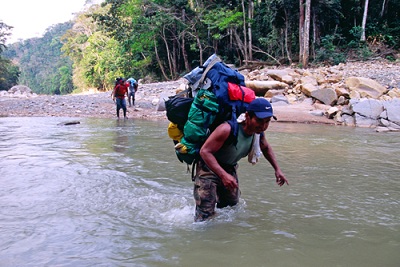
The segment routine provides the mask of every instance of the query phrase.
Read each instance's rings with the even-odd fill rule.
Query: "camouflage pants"
[[[215,207],[220,208],[237,205],[240,195],[240,191],[238,188],[233,191],[226,189],[219,177],[214,173],[200,160],[197,164],[196,169],[196,174],[194,178],[194,190],[193,192],[196,203],[195,217],[195,221],[203,221],[215,214]],[[238,178],[236,172],[237,166],[223,166],[224,170],[231,174],[238,182]]]

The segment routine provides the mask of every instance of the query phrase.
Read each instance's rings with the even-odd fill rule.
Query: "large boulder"
[[[279,90],[275,89],[272,89],[268,90],[264,96],[266,98],[271,98],[278,95],[283,95],[283,91],[284,91],[283,89]]]
[[[378,121],[375,119],[369,118],[361,115],[357,113],[356,113],[354,117],[355,121],[355,124],[357,127],[372,128],[376,127],[378,125]]]
[[[267,73],[271,78],[278,81],[283,82],[290,85],[294,83],[293,77],[289,74],[289,70],[273,69],[275,70],[268,70]]]
[[[381,119],[380,122],[382,126],[387,128],[386,131],[400,131],[400,125],[384,119]]]
[[[282,82],[276,81],[250,81],[246,80],[245,83],[246,87],[248,87],[254,90],[255,94],[258,96],[264,96],[268,90],[273,89],[284,89],[288,87],[288,84]]]
[[[398,98],[396,98],[391,101],[385,101],[383,104],[387,114],[387,119],[392,122],[400,124],[400,99]]]
[[[390,97],[393,98],[400,98],[400,90],[399,88],[395,88],[391,90],[386,94]]]
[[[340,84],[336,84],[332,85],[332,87],[335,91],[338,97],[342,96],[346,98],[347,99],[351,98],[350,97],[349,91]]]
[[[306,96],[311,97],[313,91],[317,90],[319,89],[317,79],[311,76],[305,76],[301,78],[299,82],[301,85],[301,92],[306,95]]]
[[[311,97],[312,97],[327,105],[331,105],[331,106],[335,104],[337,100],[337,96],[336,91],[330,88],[320,88],[322,89],[317,89],[311,92]]]
[[[32,94],[32,90],[28,87],[24,85],[16,85],[14,86],[10,89],[7,91],[11,94],[23,94],[27,95],[28,94]]]
[[[374,99],[362,99],[359,101],[351,101],[352,110],[356,113],[364,117],[376,120],[378,119],[383,111],[384,108],[382,102]]]
[[[343,114],[341,115],[342,123],[346,126],[356,126],[355,119],[353,116],[347,114]]]
[[[359,92],[361,97],[368,97],[376,99],[383,95],[383,94],[387,92],[387,89],[383,86],[377,82],[373,80],[368,78],[358,77],[350,77],[345,80],[346,87],[347,86],[350,90],[351,91],[355,91]]]
[[[25,98],[36,97],[37,95],[38,94],[33,93],[31,89],[28,87],[24,85],[15,85],[7,91],[3,91],[3,92],[0,96],[15,98]]]
[[[308,97],[311,97],[313,92],[318,90],[319,88],[320,87],[313,85],[315,84],[309,83],[304,83],[306,84],[301,84],[301,92]]]
[[[342,75],[336,74],[332,74],[334,75],[327,75],[325,78],[325,83],[334,84],[334,83],[338,83],[343,79]]]
[[[315,86],[318,86],[318,83],[316,78],[312,76],[308,75],[309,76],[305,76],[301,77],[300,82],[302,84],[311,84]]]
[[[289,102],[286,96],[282,95],[275,95],[277,96],[273,96],[271,99],[271,103],[284,102],[288,104],[289,104]]]

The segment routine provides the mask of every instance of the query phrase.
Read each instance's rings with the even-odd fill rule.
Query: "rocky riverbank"
[[[369,62],[354,62],[331,67],[323,67],[304,70],[293,68],[268,68],[242,72],[250,86],[251,81],[262,82],[268,86],[263,89],[257,89],[257,95],[266,97],[271,100],[279,122],[308,123],[316,123],[377,128],[379,130],[400,130],[400,119],[391,114],[393,120],[389,120],[388,113],[399,114],[400,102],[400,63],[392,63],[382,60]],[[37,95],[32,93],[29,88],[22,86],[16,86],[7,91],[0,91],[0,116],[46,116],[116,118],[115,106],[111,98],[111,92],[90,92],[83,94],[79,94],[60,96]],[[136,118],[156,120],[166,119],[165,112],[159,106],[161,98],[173,95],[184,85],[185,80],[181,79],[176,81],[146,84],[140,84],[136,99],[136,105],[128,108],[128,118]],[[377,83],[378,93],[367,91],[367,93],[348,82],[350,77],[364,78]],[[354,111],[354,107],[359,103],[365,103],[358,108],[359,112]],[[388,110],[388,101],[394,104]],[[359,83],[360,79],[352,83]]]

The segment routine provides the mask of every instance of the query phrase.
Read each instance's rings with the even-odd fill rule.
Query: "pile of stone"
[[[271,100],[272,105],[293,104],[312,99],[314,108],[312,112],[313,115],[325,116],[336,121],[336,123],[348,126],[367,127],[376,128],[377,131],[400,131],[400,90],[396,81],[391,81],[390,85],[384,86],[378,82],[370,78],[350,76],[345,78],[343,65],[335,66],[308,70],[285,68],[287,69],[264,69],[243,73],[246,78],[246,86],[253,89],[258,96],[263,96]]]
[[[29,87],[22,85],[18,85],[14,86],[7,91],[0,91],[0,97],[20,98],[27,98],[36,97],[37,95],[37,94],[32,92],[32,91]]]
[[[309,113],[314,116],[325,116],[335,123],[347,126],[367,127],[374,128],[378,131],[400,131],[400,63],[374,62],[353,62],[335,66],[310,69],[284,68],[267,68],[251,71],[240,71],[245,77],[247,87],[252,88],[258,96],[268,97],[274,106],[282,106],[298,104],[303,104],[310,107]],[[0,101],[9,98],[18,98],[25,102],[18,105],[10,103],[9,108],[4,108],[7,101],[3,102],[3,112],[17,114],[18,108],[22,109],[21,114],[49,114],[54,115],[61,114],[65,116],[78,113],[82,116],[94,114],[101,117],[114,116],[114,107],[110,97],[110,92],[98,94],[58,96],[44,96],[38,97],[29,87],[22,85],[17,85],[6,91],[0,91]],[[140,84],[139,90],[136,96],[134,115],[140,113],[142,117],[150,118],[163,117],[165,113],[155,112],[148,113],[153,110],[155,105],[157,111],[164,110],[163,101],[178,91],[184,90],[187,81],[183,78],[176,81],[148,84]]]

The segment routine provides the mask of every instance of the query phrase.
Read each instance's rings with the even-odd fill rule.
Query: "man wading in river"
[[[123,78],[119,78],[115,87],[112,93],[112,98],[116,105],[116,112],[118,120],[120,117],[120,110],[122,107],[123,111],[123,114],[125,119],[127,119],[126,113],[127,111],[125,96],[129,97],[128,96],[128,88]]]
[[[288,183],[278,164],[272,148],[265,138],[264,131],[266,131],[273,116],[273,110],[269,101],[263,98],[257,98],[250,103],[245,114],[245,120],[239,124],[239,131],[236,146],[230,140],[231,130],[231,126],[226,122],[218,126],[210,135],[200,150],[200,154],[201,158],[197,164],[194,185],[194,197],[196,202],[195,221],[202,221],[207,219],[215,214],[215,207],[220,208],[236,205],[239,201],[240,193],[236,171],[237,167],[237,162],[242,158],[248,155],[252,147],[253,139],[259,135],[260,139],[259,145],[263,155],[269,162],[275,171],[276,183],[281,186]]]

